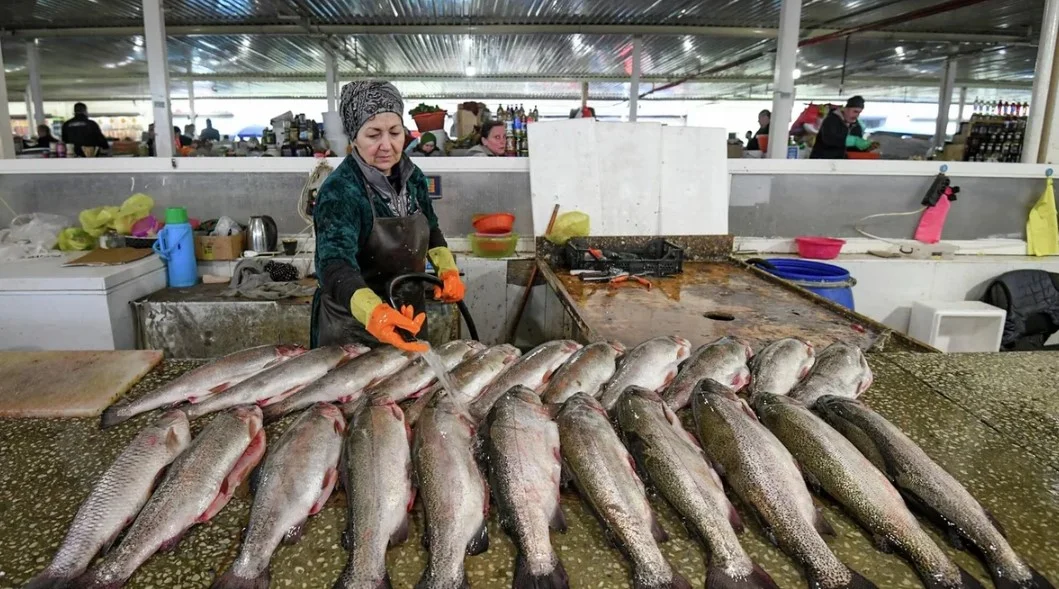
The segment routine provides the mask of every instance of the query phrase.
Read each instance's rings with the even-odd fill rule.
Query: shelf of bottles
[[[497,120],[505,123],[506,135],[505,157],[529,157],[529,146],[527,132],[528,124],[539,120],[539,112],[535,106],[532,111],[527,112],[521,104],[516,108],[512,103],[505,109],[502,104],[498,106],[496,113]]]
[[[1029,108],[1029,103],[998,101],[985,102],[976,100],[974,104],[974,113],[967,125],[966,147],[964,153],[964,161],[989,162],[1020,162]]]

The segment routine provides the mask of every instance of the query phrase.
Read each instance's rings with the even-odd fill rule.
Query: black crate
[[[565,247],[566,262],[570,270],[582,270],[605,271],[615,268],[634,274],[648,273],[655,276],[665,276],[681,273],[684,259],[684,252],[683,248],[665,239],[656,239],[649,242],[643,247],[638,249],[630,249],[617,252],[637,255],[638,259],[609,258],[604,260],[597,260],[589,254],[590,243],[584,239],[570,239]]]

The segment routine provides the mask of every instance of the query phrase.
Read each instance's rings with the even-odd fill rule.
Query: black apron
[[[357,260],[366,283],[385,303],[389,304],[388,284],[394,277],[409,273],[421,273],[425,271],[430,229],[428,220],[421,209],[411,215],[403,217],[378,217],[372,201],[373,225],[365,246],[360,249]],[[312,313],[315,320],[315,329],[311,336],[311,348],[352,343],[360,343],[373,348],[381,344],[351,313],[349,301],[338,301],[318,288],[314,296]],[[425,285],[419,281],[406,281],[395,292],[395,305],[412,305],[417,314],[425,312]],[[428,333],[425,321],[419,334]],[[370,199],[374,198],[369,187],[365,187]]]

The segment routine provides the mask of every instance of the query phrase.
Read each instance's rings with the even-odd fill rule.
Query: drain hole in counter
[[[732,315],[727,313],[719,312],[710,312],[703,314],[706,318],[717,321],[732,321],[736,318]]]

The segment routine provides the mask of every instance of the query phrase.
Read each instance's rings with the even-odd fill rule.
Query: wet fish
[[[75,585],[81,588],[111,589],[123,586],[141,564],[157,551],[167,551],[176,547],[185,532],[192,526],[209,520],[226,505],[240,483],[262,458],[265,450],[265,433],[259,408],[255,406],[242,406],[217,414],[173,463],[160,484],[130,527],[119,546],[107,554],[103,561],[79,579]]]
[[[616,420],[626,443],[638,466],[652,485],[676,510],[708,547],[710,556],[706,586],[715,589],[779,588],[769,575],[752,561],[740,544],[737,535],[743,528],[739,515],[726,496],[720,480],[695,440],[682,426],[678,417],[658,393],[638,387],[628,387],[616,406]]]
[[[555,340],[547,342],[536,347],[509,366],[480,392],[470,406],[471,415],[479,420],[484,419],[496,401],[514,386],[522,386],[534,391],[540,391],[555,371],[559,368],[576,352],[583,346],[573,340]]]
[[[797,465],[791,455],[776,437],[759,422],[747,405],[728,388],[712,380],[705,380],[698,386],[692,401],[694,419],[704,451],[742,501],[757,513],[771,540],[804,567],[811,587],[821,589],[868,589],[876,586],[838,560],[819,534],[833,532],[815,506]]]
[[[340,471],[347,498],[347,528],[342,540],[350,555],[346,566],[334,589],[373,589],[390,586],[385,560],[387,548],[405,541],[408,536],[409,515],[415,495],[412,485],[413,470],[409,440],[411,433],[405,421],[403,412],[387,394],[379,393],[371,396],[354,417],[346,443]]]
[[[136,515],[147,500],[163,469],[186,448],[190,440],[189,424],[185,415],[180,410],[170,410],[137,434],[102,475],[76,513],[64,539],[50,564],[40,573],[25,585],[25,589],[41,589],[65,587],[86,570],[97,553],[111,545],[119,533]]]
[[[798,401],[761,391],[755,398],[754,406],[761,421],[790,451],[808,478],[839,503],[875,537],[878,546],[888,552],[894,548],[914,565],[927,589],[983,588],[981,584],[955,564],[933,541],[920,526],[897,491],[886,478],[854,445]]]
[[[338,402],[343,403],[361,400],[365,389],[372,384],[396,372],[411,362],[414,353],[402,351],[392,346],[384,345],[376,348],[345,363],[324,375],[296,393],[276,403],[263,407],[263,415],[267,423],[288,414],[310,406],[317,402]]]
[[[618,359],[626,352],[625,347],[618,342],[604,342],[592,343],[575,352],[565,364],[555,372],[541,396],[544,403],[561,404],[575,393],[582,392],[597,397],[601,388],[615,373]]]
[[[558,589],[569,587],[568,575],[551,544],[549,529],[566,532],[566,525],[559,501],[561,470],[560,446],[558,428],[534,391],[517,385],[500,398],[494,405],[487,418],[486,453],[489,465],[490,483],[498,504],[501,524],[519,548],[514,570],[513,588]]]
[[[613,377],[604,386],[599,398],[603,407],[609,411],[613,407],[624,390],[630,386],[638,386],[651,390],[658,391],[670,383],[677,376],[679,364],[689,356],[691,345],[687,340],[678,336],[664,336],[645,341],[628,352],[623,358],[620,366]]]
[[[807,376],[789,392],[789,396],[810,407],[821,395],[834,395],[856,398],[870,387],[873,381],[873,376],[867,361],[859,347],[841,342],[835,342],[817,354],[814,366]]]
[[[463,361],[449,372],[449,378],[458,390],[449,392],[449,397],[455,402],[469,407],[471,402],[495,379],[510,365],[517,361],[522,352],[508,343],[491,347],[476,355]],[[418,399],[406,412],[406,418],[410,424],[415,424],[423,411],[431,402],[441,385],[437,383],[431,390]]]
[[[364,398],[377,394],[385,394],[397,403],[420,396],[436,381],[436,376],[424,358],[420,357],[396,372],[377,383],[370,386],[364,393]],[[439,347],[434,350],[449,371],[461,362],[480,353],[486,349],[485,345],[473,340],[454,340]],[[348,416],[352,415],[362,404],[357,400],[342,404],[343,412]]]
[[[844,435],[893,482],[912,506],[919,508],[941,522],[952,539],[966,542],[982,556],[998,589],[1048,589],[1054,586],[1018,556],[1007,541],[993,518],[956,479],[930,458],[916,443],[890,422],[860,402],[839,396],[820,397],[813,407],[814,411]]]
[[[751,380],[749,387],[749,395],[752,399],[757,392],[765,392],[781,395],[788,394],[795,385],[808,375],[815,362],[815,354],[813,346],[807,342],[796,338],[784,338],[770,343],[763,348],[750,360]]]
[[[633,468],[633,460],[610,425],[606,412],[600,402],[584,393],[577,393],[564,404],[557,417],[563,463],[573,479],[581,495],[597,515],[614,541],[631,561],[633,589],[690,589],[690,584],[670,565],[656,544],[669,538],[660,526],[648,502],[644,486]]]
[[[306,349],[297,345],[267,345],[246,349],[223,357],[186,373],[177,378],[138,398],[112,405],[103,412],[101,419],[101,428],[105,429],[123,422],[137,415],[157,408],[175,405],[186,401],[196,403],[212,395],[226,390],[261,371],[306,353]]]
[[[331,370],[345,362],[368,352],[368,348],[359,344],[332,346],[312,350],[294,359],[256,374],[221,394],[213,396],[201,402],[183,408],[191,420],[213,412],[245,404],[269,405],[278,402],[299,391]]]
[[[294,543],[300,538],[307,519],[321,510],[337,483],[337,464],[347,423],[336,406],[320,402],[299,416],[272,447],[255,477],[256,489],[249,522],[240,552],[227,571],[214,582],[212,589],[267,589],[269,585],[269,563],[275,550],[281,542]]]
[[[413,452],[417,484],[423,505],[425,520],[424,542],[430,554],[426,569],[416,585],[417,589],[461,589],[469,586],[464,567],[464,556],[481,554],[488,548],[488,531],[486,525],[489,492],[475,459],[475,421],[467,413],[464,405],[445,393],[440,393],[424,411],[415,429]]]
[[[696,385],[702,380],[709,378],[728,386],[737,392],[750,382],[750,372],[746,364],[753,354],[753,349],[744,341],[734,337],[726,336],[696,349],[682,365],[677,375],[664,392],[663,398],[675,412],[688,405]]]

